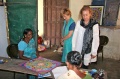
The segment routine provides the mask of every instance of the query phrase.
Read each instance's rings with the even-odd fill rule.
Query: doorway
[[[50,45],[60,45],[61,31],[63,24],[63,20],[60,15],[60,13],[61,9],[67,7],[68,9],[69,5],[69,0],[44,0],[44,5],[43,3],[44,7],[44,37],[45,39],[50,40]]]

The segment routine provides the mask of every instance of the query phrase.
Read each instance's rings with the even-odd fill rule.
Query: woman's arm
[[[92,53],[91,57],[94,58],[97,56],[97,52],[99,45],[99,25],[97,24],[96,23],[93,27],[93,38],[92,45],[92,49],[91,53]]]
[[[31,59],[23,56],[24,52],[23,51],[19,51],[19,58],[25,60],[29,60]]]
[[[75,22],[74,22],[70,25],[69,30],[69,32],[66,36],[62,38],[62,42],[63,41],[69,38],[73,35],[73,32],[75,28]]]
[[[73,33],[73,30],[72,30],[70,31],[69,32],[67,36],[66,34],[66,36],[62,38],[62,42],[63,41],[71,37]]]

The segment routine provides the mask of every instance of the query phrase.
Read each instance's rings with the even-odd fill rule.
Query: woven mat
[[[38,74],[44,74],[48,72],[49,72],[56,67],[61,65],[61,63],[53,60],[47,59],[42,57],[38,57],[40,58],[37,58],[33,60],[28,61],[20,64],[20,66],[22,66],[28,69],[32,70],[36,72],[38,72]]]

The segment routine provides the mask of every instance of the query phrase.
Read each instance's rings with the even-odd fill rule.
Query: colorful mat
[[[53,60],[47,59],[42,57],[38,57],[40,58],[37,58],[33,60],[31,60],[21,64],[20,65],[28,69],[38,72],[38,74],[44,74],[48,72],[49,72],[56,67],[61,65],[61,63]]]

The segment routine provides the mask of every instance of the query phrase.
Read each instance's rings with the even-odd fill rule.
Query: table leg
[[[29,79],[29,75],[27,73],[26,75],[27,79]]]
[[[13,73],[14,78],[12,79],[15,79],[15,72],[13,72]]]

